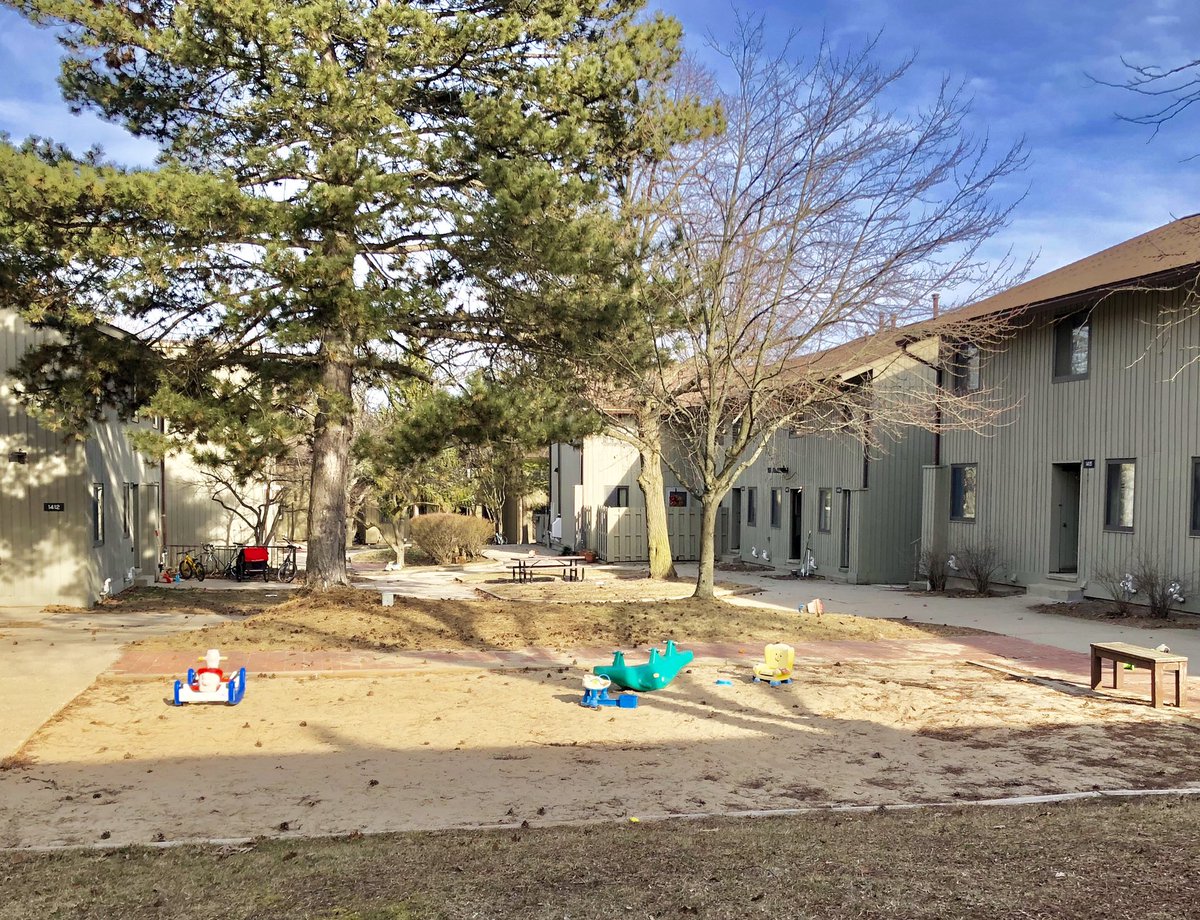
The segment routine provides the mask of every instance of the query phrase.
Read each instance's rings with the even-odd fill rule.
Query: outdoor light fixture
[[[27,463],[28,455],[25,450],[18,450],[9,452],[9,462],[23,465]]]

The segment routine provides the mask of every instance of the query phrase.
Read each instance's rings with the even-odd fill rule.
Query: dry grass
[[[35,762],[34,758],[30,755],[22,751],[0,758],[0,771],[5,771],[22,770],[30,768]]]
[[[514,832],[437,833],[151,850],[0,855],[5,897],[0,899],[0,920],[61,916],[85,920],[243,917],[360,920],[487,917],[496,920],[582,920],[597,917],[818,917],[887,920],[939,918],[1130,918],[1194,916],[1200,853],[1194,844],[1200,804],[1186,798],[1051,806],[958,809],[882,814],[825,814],[792,818],[537,829]]]
[[[102,615],[106,613],[128,613],[172,611],[185,614],[215,613],[227,616],[246,616],[285,602],[291,592],[277,592],[274,597],[267,596],[271,591],[225,590],[220,589],[186,590],[157,587],[139,587],[103,600],[88,611],[89,615]],[[45,608],[45,613],[80,613],[80,608],[53,605]]]
[[[258,649],[294,649],[405,650],[466,648],[515,649],[537,646],[564,649],[594,646],[625,647],[659,642],[667,638],[693,642],[732,641],[754,645],[776,640],[785,633],[792,640],[921,638],[975,633],[970,629],[830,614],[815,618],[769,608],[690,599],[653,603],[618,602],[614,603],[540,604],[495,600],[462,601],[397,598],[395,607],[384,608],[375,592],[344,589],[320,594],[300,592],[241,620],[200,630],[146,640],[140,647],[190,650],[205,644],[231,651]],[[220,598],[221,611],[250,613],[255,596],[243,592],[240,599]],[[203,604],[205,595],[188,599],[193,606]]]

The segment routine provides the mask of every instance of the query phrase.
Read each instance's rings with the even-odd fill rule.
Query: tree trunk
[[[637,481],[642,492],[644,501],[649,563],[649,579],[672,580],[677,577],[669,536],[661,453],[661,428],[656,416],[644,413],[638,420],[640,470]]]
[[[326,352],[317,399],[317,413],[314,424],[308,530],[307,585],[322,590],[349,583],[346,562],[347,509],[347,488],[353,431],[352,417],[353,405],[353,367],[348,355]]]
[[[693,597],[705,599],[714,598],[715,539],[720,498],[716,498],[709,492],[701,497],[701,509],[702,513],[697,582]]]
[[[395,568],[402,569],[405,564],[405,542],[406,536],[404,519],[398,516],[391,517],[391,528],[393,535],[392,547],[394,554],[394,558]]]
[[[667,512],[665,502],[665,490],[660,461],[656,452],[641,451],[641,472],[638,477],[638,483],[644,495],[650,579],[672,580],[677,577],[670,543]]]

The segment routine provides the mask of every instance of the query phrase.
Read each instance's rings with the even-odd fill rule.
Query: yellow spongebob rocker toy
[[[754,665],[754,682],[767,682],[772,687],[777,687],[783,684],[791,684],[796,650],[792,646],[782,643],[774,643],[766,646],[764,652],[764,660]]]

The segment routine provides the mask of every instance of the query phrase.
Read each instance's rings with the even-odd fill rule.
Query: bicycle
[[[191,550],[186,550],[179,564],[178,568],[179,576],[185,580],[189,580],[194,576],[197,580],[202,582],[206,576],[206,571],[204,566],[201,561],[193,557]]]
[[[219,577],[233,578],[234,574],[232,560],[223,562],[217,552],[214,544],[206,543],[203,547],[199,562],[204,566],[206,573]]]
[[[285,550],[285,556],[279,568],[278,577],[280,581],[290,583],[295,579],[297,572],[297,545],[288,540]]]

